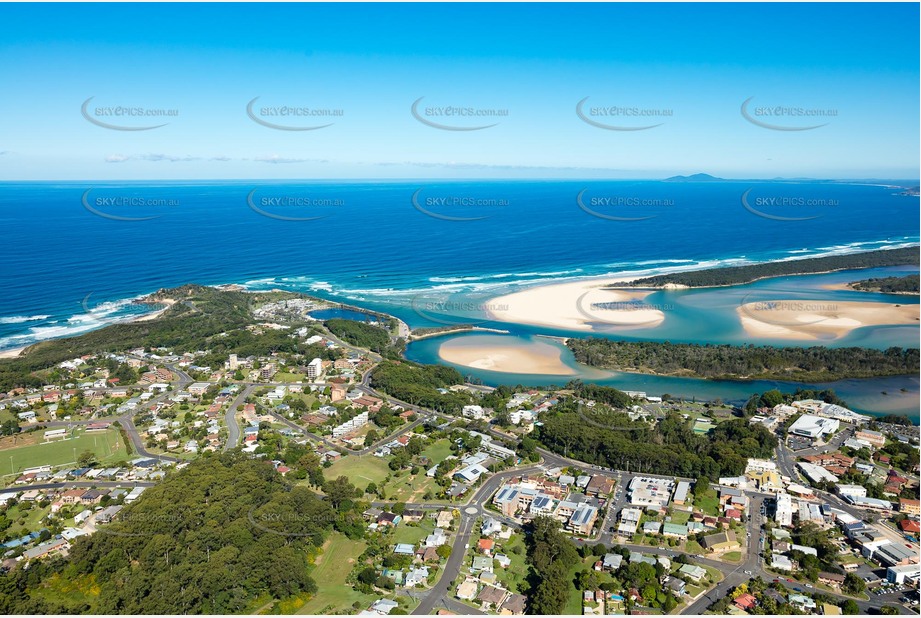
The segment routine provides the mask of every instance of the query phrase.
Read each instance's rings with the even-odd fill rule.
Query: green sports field
[[[82,428],[68,434],[67,439],[59,439],[48,442],[43,441],[44,430],[6,438],[0,441],[0,473],[7,475],[20,473],[23,469],[46,465],[56,466],[75,465],[77,457],[85,451],[90,450],[96,454],[100,463],[109,463],[128,459],[127,452],[117,429],[111,428],[103,432],[86,433]]]

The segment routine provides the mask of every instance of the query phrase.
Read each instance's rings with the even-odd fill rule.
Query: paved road
[[[31,490],[54,490],[74,488],[116,488],[128,486],[135,487],[151,487],[155,485],[155,482],[145,481],[69,481],[58,483],[46,483],[12,486],[2,490],[3,493],[12,491],[17,492]]]
[[[118,422],[131,442],[134,449],[138,456],[157,459],[161,461],[179,462],[183,460],[173,456],[162,454],[153,453],[148,451],[134,423],[133,418],[134,412],[130,411],[119,416],[109,417],[102,417],[88,420],[83,419],[68,421],[39,421],[36,426],[51,427],[60,427],[71,428],[92,423],[105,422]],[[151,402],[156,401],[152,398]]]
[[[487,513],[482,507],[508,478],[541,471],[540,466],[528,466],[528,467],[505,471],[489,478],[481,485],[465,506],[454,507],[460,510],[460,522],[452,547],[452,551],[440,578],[412,613],[416,615],[427,615],[432,613],[438,605],[453,598],[452,584],[459,574],[466,556],[466,545],[470,543],[477,519]],[[464,609],[463,613],[472,613],[469,607],[461,605]],[[467,514],[468,508],[475,511]],[[491,517],[495,513],[489,512]]]
[[[239,424],[237,421],[237,408],[244,403],[246,398],[250,395],[255,388],[255,385],[249,384],[240,392],[228,406],[224,418],[228,432],[228,436],[223,449],[226,451],[237,447],[240,443],[241,432]]]

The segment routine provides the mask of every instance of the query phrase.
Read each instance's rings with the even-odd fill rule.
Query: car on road
[[[805,584],[805,587],[808,588],[814,588],[814,586],[810,584]]]
[[[776,583],[781,583],[782,580],[779,578],[774,578],[773,582]]]

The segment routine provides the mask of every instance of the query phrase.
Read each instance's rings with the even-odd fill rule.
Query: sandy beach
[[[491,318],[500,321],[586,332],[618,329],[657,327],[665,318],[664,312],[654,307],[643,306],[642,301],[654,290],[609,289],[632,281],[635,277],[616,279],[612,278],[588,280],[539,286],[489,300],[489,313]]]
[[[22,346],[24,347],[15,348],[7,350],[0,352],[0,359],[11,358],[18,357],[27,346]]]
[[[459,339],[450,339],[439,347],[438,354],[444,361],[473,368],[507,373],[565,375],[577,375],[575,371],[561,360],[562,351],[550,343],[535,341],[525,346],[503,343],[499,338],[486,335],[481,337],[467,337]]]
[[[855,329],[867,326],[890,325],[910,325],[919,323],[919,304],[906,305],[853,301],[762,301],[741,305],[736,310],[745,332],[754,337],[802,340],[827,340],[841,338]]]
[[[145,314],[132,320],[134,322],[139,322],[150,321],[158,318],[168,309],[178,301],[171,299],[165,299],[156,301],[159,304],[163,304],[167,306],[148,314]]]

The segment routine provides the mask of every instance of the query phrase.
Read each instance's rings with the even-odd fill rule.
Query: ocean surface
[[[891,185],[808,182],[712,182],[601,181],[427,182],[328,182],[0,183],[0,350],[87,331],[150,310],[131,301],[158,289],[185,284],[241,284],[253,289],[288,288],[396,315],[414,327],[473,321],[514,331],[511,336],[570,333],[490,324],[482,308],[494,296],[540,283],[602,275],[628,276],[918,245],[919,201]],[[693,290],[681,296],[662,328],[609,335],[678,341],[739,343],[746,340],[734,312],[739,303],[788,297],[826,298],[829,292],[818,286],[853,278],[840,273],[769,280],[725,290]],[[918,346],[918,327],[864,328],[831,345]],[[840,292],[838,299],[917,303],[917,297]],[[411,356],[426,357],[422,342],[411,347]],[[911,269],[880,269],[878,274],[897,274]]]

